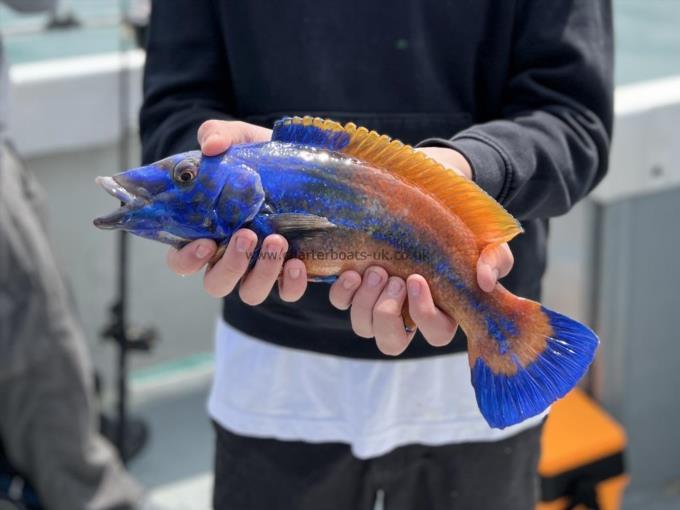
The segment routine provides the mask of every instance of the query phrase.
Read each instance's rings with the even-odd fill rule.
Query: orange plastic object
[[[579,389],[575,389],[553,406],[545,426],[542,438],[542,452],[539,464],[539,473],[544,482],[560,477],[569,477],[571,472],[588,470],[588,466],[606,459],[622,455],[626,445],[626,437],[624,429],[591,399]],[[619,510],[624,489],[628,482],[628,476],[623,472],[599,482],[596,486],[597,499],[601,510]],[[560,497],[551,501],[543,501],[537,506],[537,510],[563,510],[569,507],[569,497]],[[585,505],[575,507],[579,510],[585,510]]]

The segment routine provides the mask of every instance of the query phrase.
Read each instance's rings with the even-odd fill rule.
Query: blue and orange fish
[[[480,410],[491,427],[503,428],[540,413],[570,390],[586,372],[598,346],[598,338],[589,328],[540,304],[514,295],[499,284],[492,293],[483,292],[476,283],[476,264],[482,248],[510,240],[522,231],[518,222],[476,184],[452,172],[411,147],[350,123],[344,126],[326,119],[286,117],[275,124],[271,142],[235,145],[219,156],[207,157],[197,151],[174,155],[159,162],[96,180],[105,190],[125,203],[120,209],[93,222],[100,228],[119,229],[179,247],[197,238],[211,238],[224,247],[233,233],[244,226],[255,231],[259,237],[280,232],[290,243],[290,255],[303,258],[310,279],[328,281],[349,268],[361,272],[374,263],[383,266],[390,274],[404,278],[413,273],[422,274],[429,282],[436,305],[460,324],[467,336],[472,381]]]

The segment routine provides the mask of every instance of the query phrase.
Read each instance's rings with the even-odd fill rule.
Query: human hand
[[[307,276],[304,263],[298,259],[284,260],[288,247],[286,239],[277,234],[267,236],[263,241],[258,260],[252,270],[248,272],[249,262],[257,243],[257,236],[252,230],[240,229],[231,238],[223,254],[206,272],[204,278],[204,288],[212,297],[223,297],[233,291],[240,281],[239,296],[246,304],[257,305],[264,301],[278,280],[280,297],[286,301],[297,301],[304,294],[307,284]],[[198,139],[203,153],[208,156],[218,155],[228,149],[231,145],[267,141],[271,139],[271,130],[243,122],[210,120],[202,124],[198,131]],[[209,239],[199,239],[188,244],[179,250],[172,248],[167,252],[167,263],[171,270],[180,275],[187,275],[199,271],[218,255],[218,248],[215,242]]]
[[[399,355],[407,348],[416,332],[405,330],[402,314],[403,303],[408,299],[408,311],[412,319],[427,341],[434,346],[442,346],[450,343],[459,325],[435,306],[429,286],[423,277],[417,274],[410,275],[405,281],[398,277],[390,277],[382,267],[372,266],[365,271],[363,277],[355,271],[345,271],[331,287],[329,297],[334,307],[343,310],[350,308],[351,326],[357,335],[366,338],[374,338],[379,349],[387,355]],[[480,255],[477,264],[477,283],[484,292],[491,292],[495,287],[498,279],[507,275],[513,266],[514,259],[507,243],[485,248]],[[460,153],[448,148],[431,147],[419,149],[443,165],[468,179],[472,178],[472,171],[467,161]]]

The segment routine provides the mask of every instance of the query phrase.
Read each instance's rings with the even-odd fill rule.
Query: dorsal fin
[[[297,117],[285,117],[275,122],[272,135],[272,141],[276,141],[294,143],[336,151],[339,151],[349,143],[350,135],[346,133],[341,125],[335,122],[307,116],[303,118]]]
[[[474,182],[461,176],[408,145],[351,123],[343,126],[336,122],[307,116],[280,119],[275,125],[272,139],[276,140],[322,147],[341,152],[374,166],[385,170],[397,177],[425,191],[458,216],[475,235],[479,247],[508,241],[523,231],[518,221]]]

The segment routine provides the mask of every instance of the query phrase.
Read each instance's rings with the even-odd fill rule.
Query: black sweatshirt
[[[471,164],[476,182],[521,220],[526,232],[510,243],[517,262],[503,284],[518,295],[538,300],[545,266],[548,218],[565,213],[600,181],[606,172],[612,121],[612,37],[610,0],[394,0],[390,2],[302,0],[158,0],[153,3],[144,86],[144,102],[140,118],[145,163],[197,147],[196,130],[207,119],[238,119],[269,127],[280,116],[307,114],[354,122],[409,143],[452,147],[462,153]],[[375,345],[353,335],[347,314],[330,307],[327,284],[311,284],[304,298],[294,305],[280,301],[275,290],[264,304],[250,308],[233,295],[224,300],[225,321],[250,335],[282,345],[350,357],[383,358]],[[418,335],[401,358],[434,355],[465,349],[465,340],[461,335],[445,348],[432,348]]]

